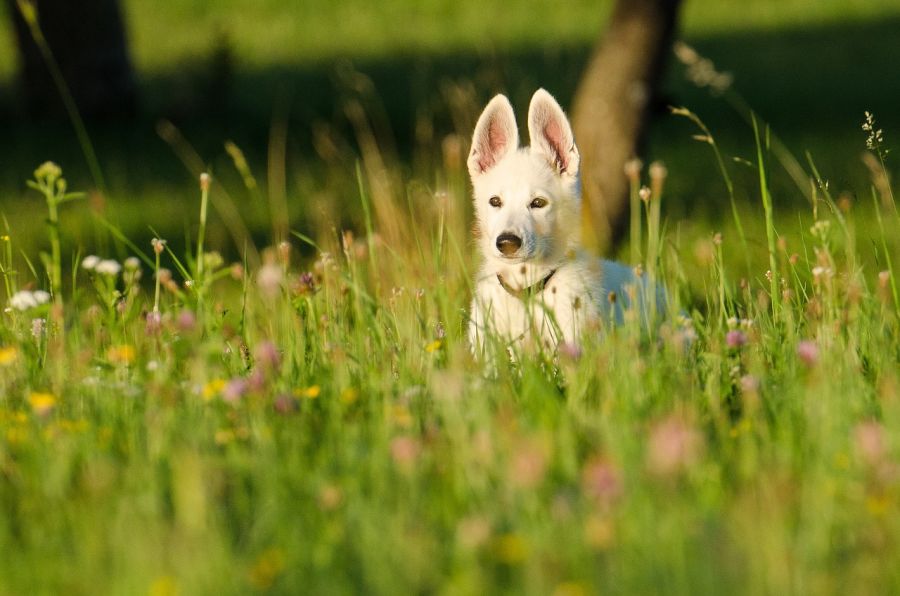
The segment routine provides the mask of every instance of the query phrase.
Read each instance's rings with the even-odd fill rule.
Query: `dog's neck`
[[[545,283],[560,266],[559,262],[531,262],[510,264],[498,263],[492,268],[491,274],[497,276],[498,282],[510,293],[524,292],[529,289]]]

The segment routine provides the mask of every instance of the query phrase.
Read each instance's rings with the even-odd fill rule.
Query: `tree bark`
[[[625,162],[638,155],[653,100],[656,94],[674,36],[680,0],[617,0],[606,32],[593,53],[576,93],[573,108],[573,121],[576,138],[582,157],[582,176],[583,194],[591,226],[586,235],[587,244],[598,250],[604,250],[617,241],[623,230],[627,212],[629,186],[624,170]]]
[[[84,118],[106,118],[132,115],[136,107],[136,87],[124,29],[119,0],[31,0],[36,5],[40,27],[79,110]],[[27,111],[34,116],[63,113],[63,106],[47,66],[26,22],[22,18],[15,0],[7,0],[13,20],[19,54],[19,75],[21,88]]]

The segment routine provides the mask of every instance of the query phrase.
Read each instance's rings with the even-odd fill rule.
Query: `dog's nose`
[[[509,256],[515,253],[522,245],[522,241],[520,237],[510,233],[503,233],[497,237],[496,244],[499,251],[505,256]]]

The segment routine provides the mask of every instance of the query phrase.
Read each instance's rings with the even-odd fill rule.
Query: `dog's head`
[[[499,269],[512,265],[531,264],[550,264],[561,259],[577,243],[579,220],[578,174],[579,156],[568,119],[554,98],[542,88],[532,96],[528,114],[528,126],[531,145],[520,149],[515,115],[508,99],[503,95],[498,95],[489,102],[477,122],[467,163],[472,181],[480,247],[487,259]]]

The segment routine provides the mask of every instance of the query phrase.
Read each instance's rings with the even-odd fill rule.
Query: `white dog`
[[[567,117],[553,97],[541,88],[532,97],[527,118],[531,147],[519,148],[518,131],[512,106],[506,96],[498,95],[489,102],[477,122],[467,163],[473,184],[478,244],[485,259],[477,278],[471,309],[469,339],[476,354],[483,353],[486,338],[493,336],[509,345],[540,341],[546,349],[554,350],[562,341],[577,345],[584,330],[594,322],[621,320],[624,310],[644,291],[645,280],[637,278],[630,267],[583,255],[579,241],[580,213],[579,155]]]

